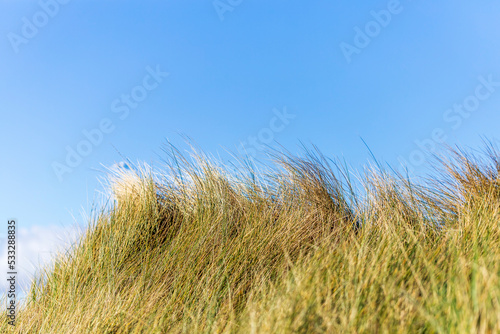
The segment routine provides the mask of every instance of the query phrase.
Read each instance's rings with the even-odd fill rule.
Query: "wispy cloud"
[[[53,260],[58,252],[63,252],[71,247],[71,246],[81,234],[81,230],[75,226],[71,227],[51,226],[43,226],[35,225],[28,228],[21,228],[17,231],[16,246],[16,258],[18,285],[17,290],[18,296],[22,298],[27,290],[34,276],[42,267],[52,263]],[[0,234],[0,267],[3,272],[7,272],[7,253],[6,234]],[[7,286],[7,280],[0,280],[0,291],[4,296]]]

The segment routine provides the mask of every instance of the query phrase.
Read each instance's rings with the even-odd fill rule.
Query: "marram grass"
[[[22,333],[500,333],[500,156],[489,144],[483,155],[472,155],[461,150],[450,151],[446,158],[437,159],[439,174],[428,181],[413,182],[404,176],[378,169],[367,170],[354,184],[347,169],[328,160],[316,151],[306,151],[303,157],[273,152],[275,167],[262,173],[248,167],[238,175],[198,154],[193,161],[173,150],[170,165],[160,174],[144,168],[136,172],[127,171],[110,176],[109,186],[113,193],[113,203],[94,218],[79,243],[43,272],[32,285],[25,305],[19,310],[15,328],[3,321],[0,331]]]

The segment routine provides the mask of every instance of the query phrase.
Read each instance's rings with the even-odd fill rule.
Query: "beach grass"
[[[434,159],[432,177],[415,180],[406,175],[375,165],[356,174],[339,161],[327,159],[314,147],[299,156],[277,151],[268,152],[273,164],[258,168],[244,160],[236,171],[198,152],[190,157],[169,146],[167,162],[159,171],[144,167],[133,170],[116,171],[109,176],[110,203],[92,217],[87,231],[73,248],[57,257],[52,265],[44,269],[31,286],[26,302],[18,312],[15,326],[10,326],[6,320],[0,324],[0,333],[33,333],[500,333],[500,157],[493,144],[487,144],[481,154],[452,148]]]

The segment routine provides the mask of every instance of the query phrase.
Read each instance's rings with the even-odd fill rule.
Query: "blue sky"
[[[127,158],[154,164],[160,162],[162,145],[168,140],[181,148],[185,147],[183,135],[187,135],[208,153],[228,159],[225,149],[237,151],[243,141],[250,150],[274,139],[293,152],[300,152],[299,142],[317,145],[328,157],[342,157],[356,169],[366,164],[371,155],[360,138],[364,139],[379,160],[397,166],[403,158],[417,174],[422,172],[422,151],[416,143],[433,148],[436,138],[446,137],[445,143],[479,147],[482,135],[494,139],[500,127],[500,3],[492,0],[474,1],[322,1],[318,2],[225,0],[217,1],[4,1],[0,3],[0,138],[1,174],[0,213],[5,225],[0,235],[5,237],[7,218],[17,218],[27,241],[23,256],[33,259],[39,249],[52,249],[47,236],[77,223],[84,227],[87,219],[79,213],[89,211],[96,198],[104,168]],[[86,153],[72,168],[66,162],[68,148]],[[54,164],[66,172],[55,173]],[[94,144],[84,134],[93,134]]]

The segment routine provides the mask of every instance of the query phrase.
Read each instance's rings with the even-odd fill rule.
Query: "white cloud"
[[[28,290],[35,273],[39,271],[41,267],[50,264],[58,252],[63,252],[71,247],[71,246],[82,233],[81,229],[76,227],[45,226],[34,225],[29,228],[19,228],[16,232],[16,260],[17,282],[16,292],[18,300],[23,298]],[[6,275],[8,270],[7,265],[7,250],[6,235],[5,233],[0,236],[0,271]],[[4,296],[7,288],[7,282],[5,278],[0,281],[0,293]]]

